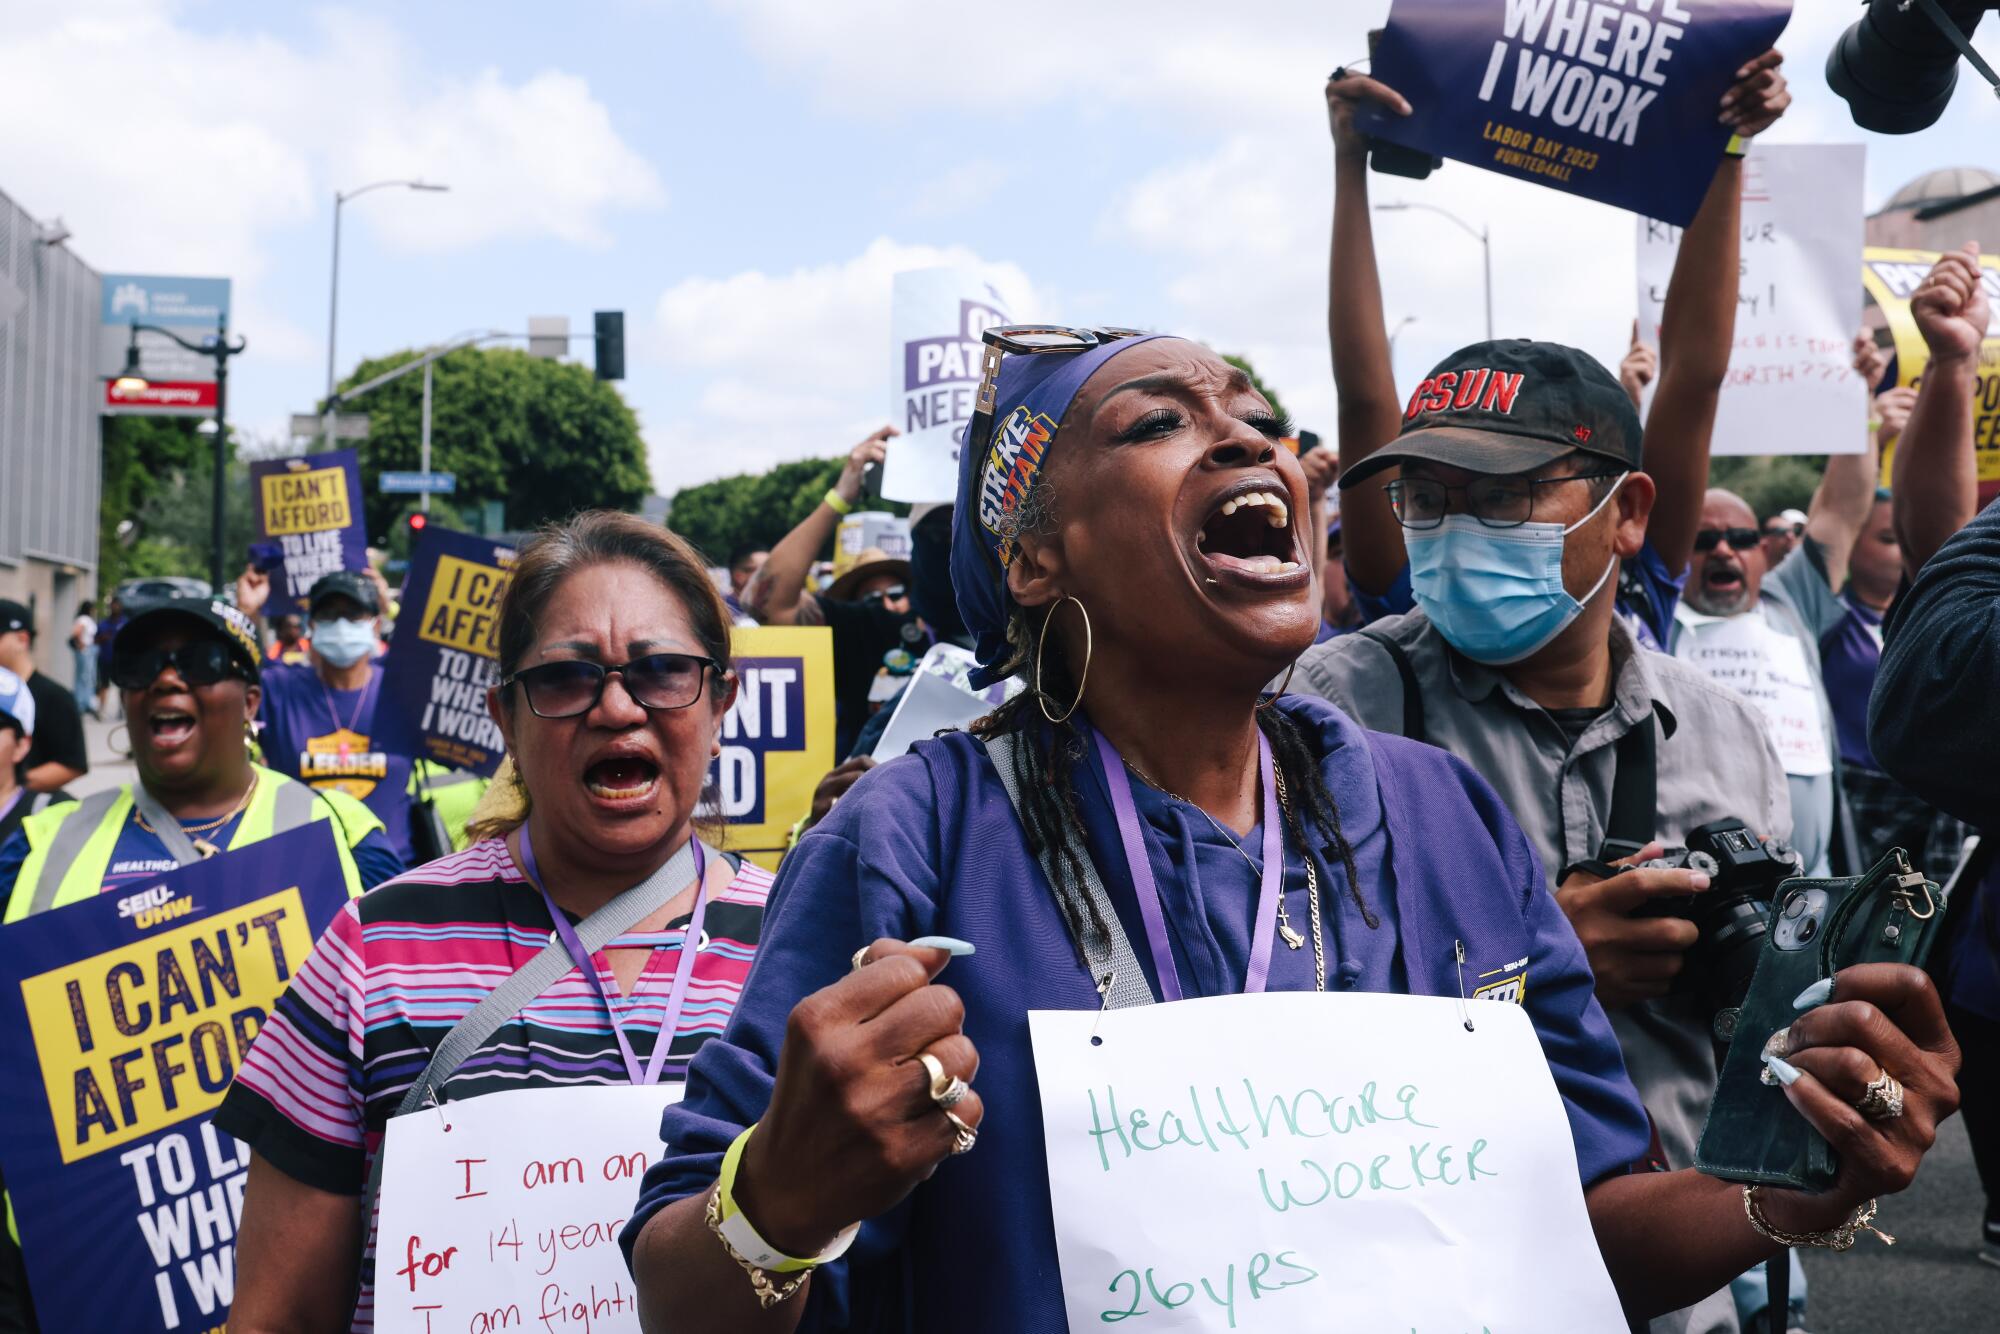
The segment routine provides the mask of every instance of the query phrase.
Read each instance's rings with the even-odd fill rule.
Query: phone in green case
[[[1903,849],[1893,849],[1864,875],[1844,878],[1787,880],[1774,896],[1769,932],[1737,1021],[1697,1150],[1697,1170],[1722,1179],[1820,1192],[1832,1187],[1839,1167],[1834,1150],[1790,1104],[1779,1085],[1761,1080],[1763,1050],[1772,1035],[1799,1017],[1792,1003],[1808,986],[1858,962],[1897,962],[1923,967],[1942,926],[1946,894],[1911,866]]]

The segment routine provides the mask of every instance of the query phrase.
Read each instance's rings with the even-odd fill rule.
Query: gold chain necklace
[[[195,848],[204,859],[215,855],[222,850],[200,836],[216,831],[240,814],[244,810],[255,791],[259,776],[253,771],[251,782],[233,808],[222,816],[203,824],[192,826],[182,825],[182,831],[189,836]],[[143,813],[135,807],[133,814],[141,829],[159,838],[159,832],[146,819]]]
[[[1312,857],[1304,849],[1303,836],[1297,836],[1305,868],[1316,975],[1316,991],[1324,992],[1326,975],[1321,909],[1317,876]],[[1235,837],[1201,806],[1163,787],[1126,759],[1125,766],[1143,781],[1170,799],[1192,807],[1205,818],[1239,855],[1260,880],[1261,872]],[[1288,947],[1294,950],[1302,948],[1305,938],[1291,925],[1284,899],[1280,867],[1280,893],[1277,906],[1278,934]],[[1289,797],[1281,769],[1273,765],[1275,792],[1287,833],[1292,833],[1293,820]]]

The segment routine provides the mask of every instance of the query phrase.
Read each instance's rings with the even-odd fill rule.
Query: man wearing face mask
[[[1580,938],[1669,1167],[1689,1168],[1717,1073],[1707,1014],[1691,997],[1668,994],[1697,930],[1681,918],[1636,916],[1651,899],[1701,892],[1709,880],[1694,871],[1627,869],[1606,877],[1579,862],[1642,860],[1641,844],[1680,843],[1691,828],[1729,816],[1782,841],[1792,830],[1786,779],[1754,707],[1685,664],[1639,647],[1614,605],[1620,565],[1640,552],[1655,489],[1642,469],[1641,423],[1614,375],[1580,350],[1521,339],[1469,345],[1440,363],[1411,396],[1398,439],[1350,468],[1340,487],[1383,485],[1376,473],[1400,464],[1400,477],[1386,488],[1407,545],[1416,610],[1313,647],[1300,660],[1295,685],[1331,699],[1369,728],[1422,738],[1468,760],[1497,790],[1533,842],[1552,890]],[[1665,1329],[1736,1329],[1729,1297],[1719,1294]]]
[[[416,863],[410,757],[390,754],[372,745],[382,672],[376,656],[381,599],[374,581],[358,572],[338,571],[320,578],[308,593],[307,660],[300,664],[272,663],[264,669],[259,741],[269,767],[321,789],[339,790],[360,800],[381,820],[397,853],[409,864]],[[256,595],[239,584],[239,603]],[[253,616],[261,606],[243,606]]]

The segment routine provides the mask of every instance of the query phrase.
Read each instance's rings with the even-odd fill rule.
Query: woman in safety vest
[[[174,598],[142,611],[122,628],[113,646],[111,680],[121,691],[139,781],[38,812],[0,851],[0,895],[5,895],[5,921],[10,922],[136,882],[202,858],[244,846],[315,820],[332,820],[347,888],[356,895],[402,870],[379,821],[361,803],[338,792],[320,792],[251,762],[247,727],[259,704],[259,655],[250,622],[219,599]]]

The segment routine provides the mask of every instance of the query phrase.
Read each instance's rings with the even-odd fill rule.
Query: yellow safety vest
[[[428,797],[446,827],[454,851],[463,851],[471,843],[466,834],[466,826],[479,800],[491,781],[465,770],[449,770],[432,761],[418,758],[413,764],[409,791],[420,803]]]
[[[134,806],[129,784],[41,811],[22,823],[30,847],[7,903],[3,921],[11,923],[40,912],[93,897],[101,891],[113,852]],[[318,820],[333,820],[340,831],[336,846],[349,896],[359,896],[363,888],[351,851],[367,834],[384,828],[378,818],[359,801],[339,791],[320,791],[261,766],[253,766],[259,781],[226,851],[234,850]]]

